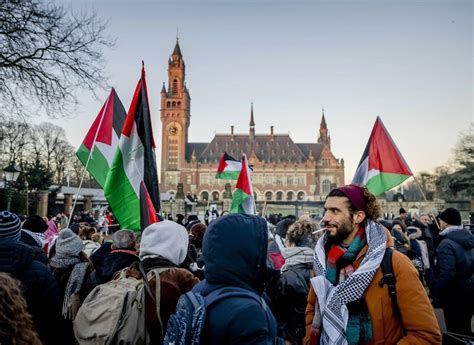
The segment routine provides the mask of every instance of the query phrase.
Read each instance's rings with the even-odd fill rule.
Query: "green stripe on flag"
[[[113,164],[105,184],[104,191],[106,197],[112,209],[114,214],[122,228],[137,231],[141,231],[140,220],[140,203],[139,198],[132,186],[127,176],[123,166],[123,158],[121,150],[119,148],[115,155]]]
[[[236,189],[233,194],[233,196],[230,213],[246,213],[242,206],[243,203],[246,199],[250,197],[249,195],[244,192],[240,189]]]
[[[225,171],[221,173],[216,173],[216,176],[214,176],[218,179],[224,179],[237,180],[239,176],[240,172],[240,170],[236,170],[238,171]]]
[[[410,177],[411,176],[401,174],[391,173],[380,173],[368,180],[366,186],[369,190],[371,192],[376,196],[378,196],[398,185]]]
[[[87,169],[94,178],[102,188],[104,188],[107,176],[109,170],[109,166],[107,160],[98,148],[95,145],[94,147],[91,158],[87,167]],[[81,144],[79,148],[76,153],[77,156],[83,165],[86,166],[87,160],[90,152],[84,144]]]

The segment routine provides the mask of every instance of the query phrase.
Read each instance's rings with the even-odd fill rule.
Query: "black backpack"
[[[402,320],[400,310],[398,304],[396,290],[396,279],[395,275],[393,271],[392,256],[393,252],[393,248],[388,247],[385,251],[383,259],[380,266],[381,266],[383,277],[379,283],[379,286],[382,287],[386,284],[388,288],[389,295],[392,303],[392,308],[395,315],[402,323]]]

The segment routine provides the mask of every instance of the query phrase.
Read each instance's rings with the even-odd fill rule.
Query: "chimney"
[[[274,126],[270,126],[271,137],[272,136],[274,135]]]
[[[231,135],[234,135],[234,127],[235,126],[231,125]]]

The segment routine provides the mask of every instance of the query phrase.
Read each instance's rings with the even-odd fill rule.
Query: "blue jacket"
[[[446,229],[440,233],[441,241],[437,249],[437,255],[438,259],[437,266],[437,278],[432,289],[432,298],[451,303],[458,301],[461,307],[461,305],[474,297],[474,236],[467,229],[455,229],[453,227]]]
[[[63,319],[61,314],[62,302],[62,294],[56,281],[46,265],[38,261],[34,260],[34,252],[31,247],[21,242],[17,242],[2,239],[0,242],[0,271],[9,273],[21,282],[24,289],[24,295],[28,309],[32,316],[37,331],[44,344],[74,344],[74,339],[71,326]]]
[[[206,283],[200,294],[204,296],[221,286],[234,286],[249,290],[259,295],[263,294],[265,279],[268,273],[266,266],[267,243],[268,237],[267,225],[264,219],[256,216],[240,214],[231,214],[216,219],[210,225],[206,232],[203,242],[203,252]],[[253,299],[245,298],[229,298],[212,305],[208,310],[204,329],[201,340],[205,344],[271,344],[275,343],[270,338],[269,324],[267,317],[260,304]]]

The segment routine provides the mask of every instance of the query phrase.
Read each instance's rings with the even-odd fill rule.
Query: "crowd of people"
[[[472,336],[471,321],[474,309],[474,235],[463,227],[460,212],[450,207],[435,215],[422,214],[410,220],[402,208],[399,217],[385,221],[378,200],[364,187],[349,185],[333,189],[326,198],[324,215],[319,224],[308,216],[272,215],[268,219],[255,215],[217,213],[201,220],[195,215],[177,217],[176,221],[161,218],[139,233],[124,228],[110,234],[103,230],[106,219],[97,222],[88,214],[75,215],[70,221],[64,213],[48,219],[33,215],[25,218],[7,211],[0,211],[0,344],[311,344],[441,344],[442,334],[434,309],[443,309],[447,332],[467,337]]]

